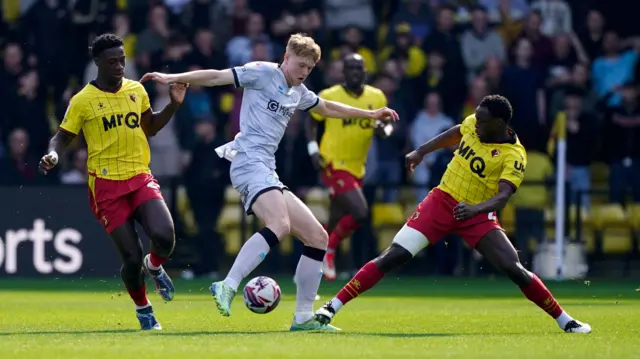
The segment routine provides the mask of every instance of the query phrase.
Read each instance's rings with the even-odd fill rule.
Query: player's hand
[[[387,107],[386,107],[373,111],[371,118],[375,119],[379,119],[383,121],[388,120],[397,121],[399,120],[399,116],[396,111]]]
[[[469,219],[473,217],[478,214],[476,207],[475,207],[464,202],[460,202],[454,209],[453,211],[453,215],[455,219],[461,221]]]
[[[57,155],[53,153],[49,153],[49,154],[43,156],[40,161],[39,164],[39,170],[45,175],[58,164],[58,159]]]
[[[166,74],[158,72],[154,72],[150,73],[146,73],[140,80],[141,84],[147,81],[154,81],[163,84],[167,84],[171,83],[171,78],[169,74]]]
[[[189,87],[189,85],[184,83],[172,83],[169,88],[169,92],[170,98],[172,103],[176,105],[180,105],[183,103],[187,88]]]
[[[415,166],[419,165],[422,161],[424,156],[417,151],[415,149],[405,156],[405,165],[409,172],[413,173],[415,168]]]

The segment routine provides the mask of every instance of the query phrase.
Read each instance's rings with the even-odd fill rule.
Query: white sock
[[[556,319],[557,322],[560,328],[564,330],[564,329],[568,322],[575,320],[570,316],[563,310],[562,314],[557,318]]]
[[[151,261],[150,260],[150,256],[146,256],[145,259],[146,264],[149,269],[154,270],[160,270],[161,266],[159,267],[152,265]]]
[[[336,314],[344,304],[336,297],[334,297],[330,302],[332,307],[335,311]]]
[[[270,250],[270,246],[265,239],[260,233],[255,233],[242,247],[233,264],[227,276],[224,280],[224,284],[228,285],[236,291],[238,289],[240,282],[252,272],[264,259]]]
[[[300,324],[310,320],[313,316],[313,305],[322,277],[322,261],[315,260],[310,258],[305,255],[302,255],[299,261],[294,278],[297,286],[295,319],[296,323]]]

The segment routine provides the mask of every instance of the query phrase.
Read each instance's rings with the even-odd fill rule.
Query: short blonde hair
[[[309,57],[313,58],[314,62],[318,62],[321,57],[321,51],[320,47],[314,40],[314,39],[302,33],[292,34],[289,39],[286,48],[286,52],[294,54],[301,57]]]

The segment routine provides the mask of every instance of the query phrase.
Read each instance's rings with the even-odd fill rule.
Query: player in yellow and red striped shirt
[[[173,221],[161,194],[159,186],[149,169],[150,151],[147,138],[154,135],[167,124],[184,99],[187,84],[174,84],[170,88],[171,103],[158,113],[152,111],[149,98],[143,86],[138,82],[124,78],[125,56],[122,39],[112,34],[104,34],[96,38],[91,48],[92,55],[98,68],[97,78],[88,84],[72,98],[59,129],[50,142],[49,151],[40,161],[40,168],[45,173],[57,164],[58,154],[63,152],[74,138],[82,131],[88,147],[89,193],[91,209],[113,241],[123,261],[121,276],[127,290],[136,305],[136,314],[142,330],[161,329],[146,295],[143,269],[150,274],[162,299],[166,301],[173,300],[174,286],[162,266],[172,252],[175,244]],[[134,226],[134,221],[139,222],[151,240],[151,253],[143,258],[143,249]]]

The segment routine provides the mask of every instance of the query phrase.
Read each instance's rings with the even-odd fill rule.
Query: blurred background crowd
[[[638,100],[640,24],[632,1],[558,0],[69,0],[6,0],[2,1],[0,91],[3,104],[0,114],[0,185],[20,186],[35,184],[85,184],[87,149],[77,140],[55,175],[39,176],[36,164],[62,119],[69,99],[97,74],[87,48],[96,35],[110,31],[124,38],[127,58],[126,77],[137,80],[147,71],[178,72],[209,68],[220,69],[253,61],[281,61],[288,34],[300,31],[312,35],[321,46],[324,54],[306,85],[316,92],[342,82],[342,55],[357,52],[365,58],[369,84],[380,88],[401,117],[393,137],[375,140],[368,159],[366,185],[374,216],[372,225],[355,236],[365,237],[350,266],[356,268],[371,257],[366,251],[376,251],[377,221],[392,216],[398,203],[408,203],[400,209],[399,223],[439,180],[454,150],[444,150],[430,156],[411,178],[403,169],[403,154],[472,114],[483,95],[498,93],[507,96],[516,110],[511,125],[529,152],[525,185],[514,200],[514,212],[501,220],[525,252],[529,238],[539,242],[550,236],[544,227],[553,191],[541,183],[554,178],[555,139],[559,124],[567,127],[567,175],[571,203],[580,204],[587,216],[597,207],[627,217],[628,203],[640,203],[640,108]],[[188,209],[199,230],[184,230],[183,237],[193,237],[205,253],[224,247],[227,233],[218,222],[229,199],[228,162],[216,158],[213,148],[233,138],[237,132],[242,91],[231,88],[191,88],[173,122],[150,141],[153,173],[160,178],[177,179],[188,201]],[[307,154],[304,130],[307,114],[295,114],[278,151],[278,171],[283,181],[304,199],[320,182]],[[158,109],[170,101],[163,85],[147,84],[153,108]],[[460,260],[438,254],[437,271],[444,273],[460,273]],[[212,274],[219,270],[217,261],[210,260],[195,272]],[[410,188],[407,196],[398,187]]]

